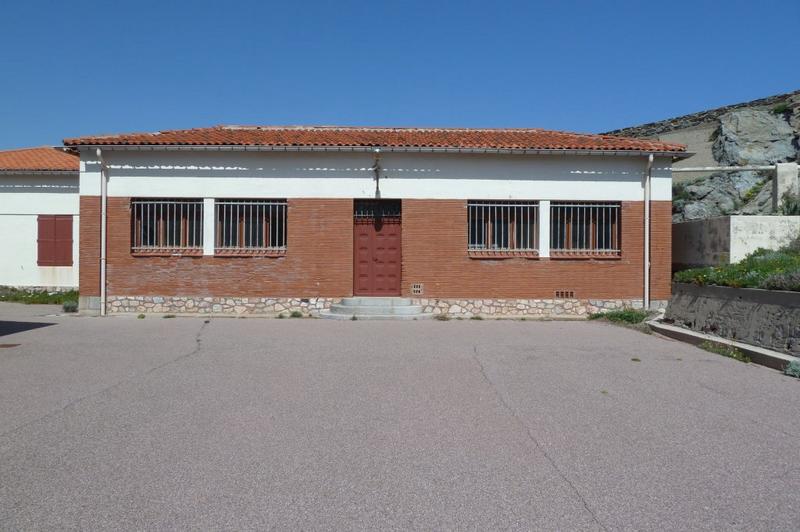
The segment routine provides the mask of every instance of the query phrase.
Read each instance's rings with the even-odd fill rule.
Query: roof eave
[[[452,153],[526,155],[592,155],[615,156],[646,156],[651,154],[678,159],[689,158],[693,153],[683,151],[632,149],[619,150],[609,149],[541,149],[519,148],[472,148],[450,147],[413,147],[391,146],[280,146],[258,145],[203,145],[183,144],[179,145],[165,144],[69,144],[68,146],[80,149],[103,149],[125,151],[247,151],[288,152],[356,152],[423,153]]]

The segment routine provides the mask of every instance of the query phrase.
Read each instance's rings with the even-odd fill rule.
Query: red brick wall
[[[130,225],[129,198],[109,198],[108,295],[334,297],[351,296],[353,282],[352,199],[289,200],[288,223],[288,251],[285,257],[132,257],[130,251]],[[472,259],[467,256],[466,206],[465,200],[403,200],[403,295],[410,295],[411,283],[424,283],[424,297],[455,298],[553,298],[554,290],[574,290],[577,298],[642,298],[643,222],[643,202],[624,202],[622,212],[622,258],[613,260],[556,260],[515,258],[503,260]],[[667,299],[670,293],[671,247],[671,203],[666,201],[652,203],[652,238],[651,299]],[[80,234],[80,289],[82,295],[99,295],[99,197],[82,196]]]
[[[108,248],[107,271],[109,295],[218,296],[334,297],[351,295],[353,281],[352,200],[331,199],[319,200],[289,200],[288,207],[287,233],[288,253],[281,257],[136,257],[130,254],[130,198],[108,198]],[[100,198],[81,197],[82,225],[81,236],[81,293],[86,296],[99,294],[97,268],[91,271],[93,257],[87,257],[85,270],[83,246],[97,245],[98,238],[91,239],[93,229],[83,230],[84,220],[98,219]]]
[[[618,259],[591,260],[539,259],[516,258],[493,260],[470,258],[467,253],[467,223],[466,200],[403,200],[403,295],[410,295],[411,283],[424,283],[424,297],[453,298],[502,298],[541,299],[554,298],[554,290],[573,290],[577,298],[642,298],[643,282],[643,202],[622,202],[622,256]],[[659,261],[658,266],[652,268],[652,299],[667,299],[669,295],[671,202],[654,202],[652,211],[654,245],[653,262]]]

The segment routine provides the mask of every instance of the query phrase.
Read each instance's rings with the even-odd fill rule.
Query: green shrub
[[[800,215],[800,194],[787,193],[783,194],[782,201],[780,207],[780,214],[785,215]]]
[[[65,301],[62,305],[62,308],[65,313],[74,313],[78,311],[78,301],[74,300],[67,300],[69,301]]]
[[[722,343],[709,341],[705,341],[698,345],[701,349],[746,363],[750,363],[751,359],[740,350],[734,346]]]
[[[800,360],[792,360],[784,369],[785,374],[796,378],[800,378]]]
[[[283,319],[287,318],[287,317],[286,313],[282,312],[276,315],[277,320],[278,319]]]
[[[647,311],[628,308],[626,309],[590,314],[588,318],[593,320],[596,319],[602,319],[614,322],[633,324],[637,324],[646,320],[651,315]]]
[[[783,102],[776,105],[772,108],[772,113],[777,114],[783,114],[788,112],[790,108],[789,107],[788,103],[784,102]]]
[[[290,317],[293,318],[303,318],[304,316],[302,312],[298,310],[294,310],[290,313]]]
[[[0,287],[0,301],[17,302],[25,304],[55,304],[62,305],[67,301],[78,301],[78,291],[74,290],[64,291],[56,291],[50,292],[42,290],[21,289],[10,287]]]

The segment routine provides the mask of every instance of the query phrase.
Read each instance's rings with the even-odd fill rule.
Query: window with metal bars
[[[467,203],[468,217],[468,251],[473,252],[506,253],[511,254],[515,253],[536,254],[539,248],[538,221],[538,202],[524,201],[486,201],[472,200]]]
[[[133,252],[147,254],[177,253],[184,254],[201,254],[203,243],[203,199],[133,199],[131,203],[131,239]]]
[[[216,217],[216,227],[215,254],[239,254],[280,253],[286,251],[287,239],[287,201],[283,199],[256,200],[240,199],[215,201]]]
[[[620,216],[621,208],[620,203],[596,202],[551,202],[550,222],[551,256],[579,256],[583,255],[604,256],[617,256],[621,254],[620,236],[621,232]]]

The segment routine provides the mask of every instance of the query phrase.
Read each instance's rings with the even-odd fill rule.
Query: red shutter
[[[60,215],[55,217],[55,265],[60,266],[73,266],[72,254],[73,240],[72,241],[73,224],[72,215]]]
[[[55,217],[50,215],[40,215],[38,218],[38,259],[37,264],[40,266],[52,266],[55,261]]]
[[[42,266],[72,266],[73,262],[72,257],[72,215],[38,215],[38,256],[37,265]]]

